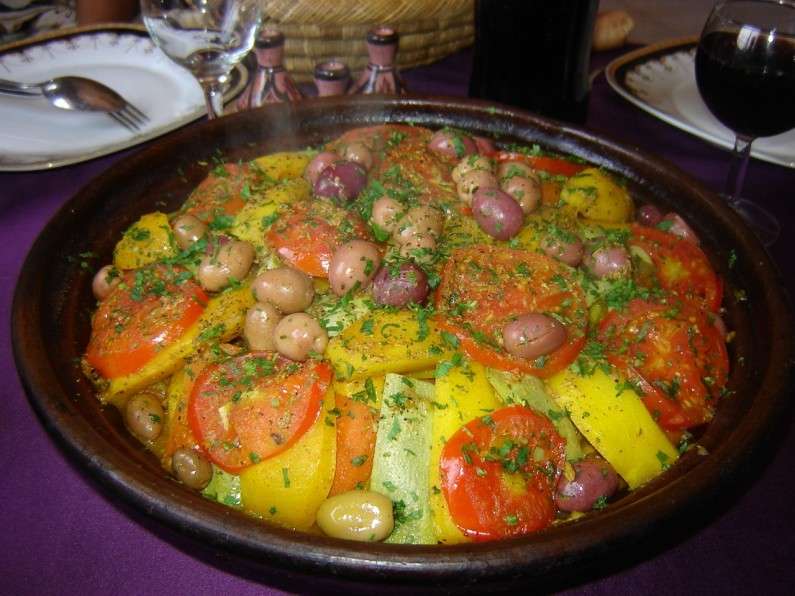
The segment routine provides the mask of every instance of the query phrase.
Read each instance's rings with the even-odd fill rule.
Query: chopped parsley
[[[356,467],[359,467],[363,465],[367,461],[368,457],[367,455],[358,455],[351,459],[351,464]]]

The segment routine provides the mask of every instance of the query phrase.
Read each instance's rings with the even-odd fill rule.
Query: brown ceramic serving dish
[[[322,100],[269,107],[186,128],[113,166],[69,201],[45,228],[28,255],[17,287],[13,308],[13,345],[18,369],[31,401],[46,427],[92,476],[143,513],[193,538],[193,543],[243,565],[263,579],[284,585],[284,579],[314,578],[315,587],[344,584],[369,591],[379,586],[419,588],[501,585],[532,579],[537,588],[596,561],[601,563],[696,510],[734,482],[783,407],[791,371],[793,319],[775,267],[753,235],[721,201],[682,172],[631,147],[517,111],[461,100],[364,97]],[[448,547],[403,547],[395,545],[354,543],[277,529],[205,499],[176,483],[126,430],[114,409],[101,407],[77,363],[88,341],[92,271],[110,260],[113,246],[124,230],[144,212],[176,209],[218,159],[248,159],[268,152],[316,145],[350,128],[380,123],[408,121],[434,128],[450,125],[506,141],[537,143],[550,150],[572,154],[626,177],[633,197],[679,211],[696,230],[711,261],[726,283],[726,318],[737,335],[731,346],[733,395],[724,401],[699,441],[709,455],[688,451],[678,464],[651,483],[584,519],[514,540]],[[97,255],[90,269],[80,267],[85,252]],[[733,267],[728,266],[732,249],[738,257]]]

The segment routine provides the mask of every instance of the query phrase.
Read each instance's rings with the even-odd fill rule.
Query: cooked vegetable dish
[[[666,471],[693,442],[693,433],[710,421],[727,385],[727,330],[720,316],[722,284],[699,245],[698,236],[679,215],[636,203],[619,177],[574,158],[547,153],[537,146],[502,146],[459,130],[386,125],[349,131],[318,149],[270,154],[246,163],[218,163],[175,213],[149,212],[129,227],[92,283],[97,304],[83,366],[103,402],[119,408],[129,431],[158,457],[175,480],[203,495],[277,525],[351,540],[422,544],[495,540],[533,532],[605,507]]]

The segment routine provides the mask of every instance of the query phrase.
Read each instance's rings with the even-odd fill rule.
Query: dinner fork
[[[0,93],[26,97],[45,97],[52,105],[61,109],[84,111],[99,111],[107,113],[113,120],[132,132],[136,132],[150,119],[147,115],[116,92],[108,87],[93,80],[75,76],[65,76],[38,83],[20,83],[0,78]]]
[[[131,103],[125,101],[124,107],[114,112],[107,112],[112,119],[132,132],[136,132],[149,121],[149,117],[143,112]]]

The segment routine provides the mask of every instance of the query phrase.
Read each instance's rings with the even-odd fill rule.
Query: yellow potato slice
[[[104,403],[113,403],[118,406],[123,406],[129,396],[143,388],[169,376],[183,366],[187,358],[214,342],[230,340],[241,332],[246,311],[255,302],[250,287],[246,285],[237,289],[227,291],[211,299],[201,316],[185,333],[181,338],[161,351],[138,371],[129,375],[112,379],[98,397]]]
[[[255,159],[254,162],[259,169],[270,178],[277,180],[295,178],[301,177],[305,169],[309,162],[314,156],[313,152],[301,151],[303,152],[281,152],[263,156]]]
[[[408,311],[376,311],[350,325],[339,335],[330,340],[325,353],[334,368],[337,379],[352,380],[384,375],[388,373],[410,373],[429,369],[451,354],[438,329],[432,320],[421,320],[419,313]]]
[[[444,376],[437,378],[435,395],[431,410],[432,414],[432,435],[429,477],[430,489],[431,509],[436,537],[440,542],[450,544],[469,541],[454,524],[441,489],[441,480],[439,464],[442,450],[447,440],[465,424],[478,417],[484,416],[493,410],[501,407],[501,402],[495,394],[487,378],[485,368],[475,361],[451,368]]]
[[[560,197],[561,207],[565,210],[571,210],[588,219],[599,222],[610,223],[618,223],[627,222],[632,219],[633,211],[632,200],[625,188],[619,185],[609,174],[597,168],[588,168],[568,179],[561,191]]]
[[[167,216],[160,212],[152,212],[144,215],[134,224],[127,229],[122,238],[115,246],[113,264],[117,269],[135,269],[177,255],[177,249],[174,243],[172,231]]]
[[[590,443],[615,469],[633,490],[663,472],[678,459],[678,452],[651,416],[636,392],[624,384],[617,376],[609,375],[597,368],[591,375],[582,376],[567,368],[547,380],[547,386],[559,405],[567,409],[573,422]]]
[[[336,430],[334,425],[327,424],[325,413],[335,408],[334,390],[330,389],[325,395],[320,414],[314,424],[292,447],[241,472],[240,477],[241,500],[244,509],[256,513],[269,522],[291,529],[307,530],[314,524],[317,510],[328,494],[334,477],[336,454]]]

